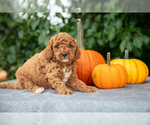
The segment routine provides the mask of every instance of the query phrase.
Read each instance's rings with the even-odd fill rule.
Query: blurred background
[[[102,0],[99,2],[96,1],[91,4],[84,0],[77,0],[73,1],[69,0],[55,0],[51,1],[47,0],[14,0],[12,5],[11,0],[1,0],[0,9],[0,70],[4,70],[7,71],[8,75],[6,80],[15,79],[15,72],[24,62],[35,54],[41,52],[46,46],[51,37],[59,32],[66,32],[73,36],[77,40],[77,28],[76,19],[81,18],[83,27],[84,37],[84,43],[85,49],[89,49],[97,51],[101,53],[106,60],[106,54],[108,51],[112,53],[111,54],[112,59],[117,58],[124,58],[124,53],[125,49],[129,49],[129,57],[139,59],[146,63],[146,64],[150,70],[150,13],[137,13],[136,9],[137,9],[138,5],[134,5],[134,9],[136,13],[131,13],[130,6],[125,6],[125,4],[121,4],[120,0],[116,0],[106,1]],[[80,6],[82,9],[83,14],[76,14],[75,9]],[[140,0],[138,4],[142,5]],[[119,4],[118,8],[114,7]],[[145,5],[144,9],[147,7]]]

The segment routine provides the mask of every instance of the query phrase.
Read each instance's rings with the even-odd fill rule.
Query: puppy
[[[80,56],[80,51],[76,42],[71,35],[62,32],[52,37],[47,46],[43,51],[37,54],[36,54],[25,62],[23,66],[19,68],[16,72],[17,83],[10,83],[8,82],[0,84],[0,88],[22,89],[28,89],[28,91],[35,93],[40,93],[44,92],[44,88],[47,89],[55,89],[57,94],[65,94],[70,95],[72,94],[72,90],[68,89],[68,87],[72,88],[73,90],[92,93],[97,91],[96,87],[87,86],[85,83],[78,79],[77,75],[76,74],[76,61]]]

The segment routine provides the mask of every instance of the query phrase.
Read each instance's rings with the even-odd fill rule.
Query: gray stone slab
[[[144,83],[140,84],[127,84],[124,88],[112,89],[99,89],[97,93],[86,93],[75,91],[73,91],[73,95],[60,95],[56,94],[55,90],[49,89],[45,89],[44,93],[40,94],[36,94],[29,92],[25,89],[26,90],[3,89],[0,89],[0,112],[150,112],[150,77],[148,77],[146,81]],[[14,83],[17,81],[15,80],[14,80],[9,81]]]

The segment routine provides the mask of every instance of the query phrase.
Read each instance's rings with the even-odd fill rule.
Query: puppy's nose
[[[62,56],[65,57],[67,56],[67,53],[63,53]]]

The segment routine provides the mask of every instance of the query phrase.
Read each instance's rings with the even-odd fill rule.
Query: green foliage
[[[150,70],[150,58],[149,54],[150,46],[150,36],[149,38],[150,30],[150,14],[146,14],[118,13],[86,13],[79,15],[72,13],[71,17],[68,19],[68,23],[66,23],[65,18],[59,13],[56,14],[57,17],[62,19],[64,26],[61,28],[59,24],[53,25],[51,24],[49,18],[48,20],[49,13],[42,13],[43,15],[42,17],[38,17],[38,13],[24,13],[23,16],[18,16],[18,13],[1,13],[0,16],[0,67],[7,71],[9,75],[7,79],[11,79],[15,78],[15,73],[18,67],[22,65],[25,61],[31,57],[36,53],[41,52],[45,47],[52,36],[56,34],[60,31],[63,32],[67,32],[72,35],[77,40],[77,27],[76,20],[79,16],[82,20],[84,36],[84,43],[85,49],[90,49],[95,50],[99,52],[106,58],[106,53],[111,51],[112,58],[124,58],[124,50],[128,49],[130,53],[130,58],[138,58],[146,63]]]
[[[22,65],[24,62],[35,54],[40,52],[44,49],[51,37],[57,33],[55,28],[50,28],[51,26],[50,22],[47,18],[49,15],[49,13],[43,13],[43,17],[38,17],[37,13],[24,13],[23,16],[20,16],[16,13],[10,13],[12,14],[6,13],[1,13],[0,16],[0,33],[1,31],[0,38],[0,68],[2,68],[7,71],[9,75],[8,78],[11,79],[15,78],[15,73],[18,67]],[[27,16],[27,18],[21,18],[24,16]]]
[[[130,58],[137,58],[143,61],[148,65],[148,66],[150,70],[150,58],[149,54],[150,50],[150,22],[147,20],[150,20],[150,14],[146,14],[139,13],[141,14],[125,13],[85,13],[80,16],[82,20],[84,36],[84,41],[85,49],[90,49],[95,50],[101,53],[105,58],[106,60],[106,54],[108,51],[111,52],[112,58],[124,58],[124,53],[125,49],[128,49],[130,53]],[[66,30],[66,26],[69,27],[73,27],[68,30],[71,34],[75,29],[76,31],[76,26],[75,19],[77,19],[79,15],[73,13],[71,18],[69,19],[69,23],[64,27],[60,30],[62,31]],[[76,37],[76,33],[73,34],[73,36]]]

